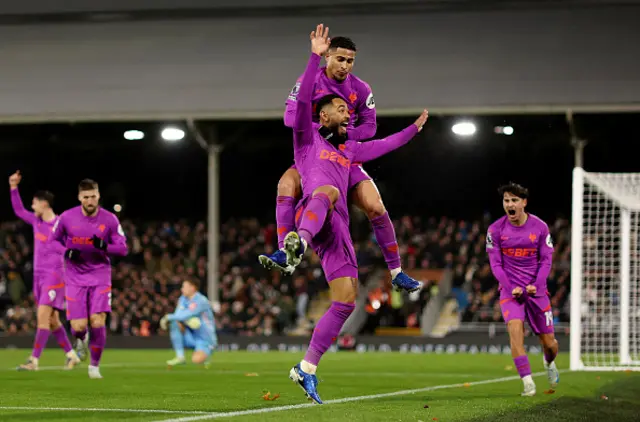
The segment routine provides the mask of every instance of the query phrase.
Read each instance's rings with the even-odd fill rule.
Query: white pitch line
[[[100,367],[110,368],[133,367],[155,367],[164,365],[159,362],[155,363],[147,362],[142,362],[136,363],[130,362],[132,363],[105,363],[100,365]],[[62,366],[40,366],[37,371],[68,371]],[[5,368],[4,371],[16,371],[18,367],[13,367],[11,368]]]
[[[403,395],[407,395],[437,390],[463,387],[467,384],[471,386],[489,384],[515,380],[520,380],[519,375],[504,377],[466,383],[461,383],[435,386],[426,387],[422,388],[370,395],[351,397],[339,399],[328,400],[323,403],[327,404],[338,404],[350,402],[384,398]],[[189,422],[222,418],[226,418],[283,411],[307,408],[317,406],[316,404],[299,404],[297,405],[291,405],[230,412],[224,412],[212,413],[205,415],[162,420],[156,422]],[[532,374],[533,377],[546,375],[546,371]],[[561,374],[568,370],[560,370]]]
[[[179,414],[204,415],[202,414],[210,415],[210,412],[200,411],[182,411],[174,410],[152,409],[125,409],[103,408],[76,408],[54,407],[30,407],[8,406],[0,406],[0,410],[18,410],[41,411],[71,411],[94,412],[108,412],[131,413],[154,413],[175,414]]]

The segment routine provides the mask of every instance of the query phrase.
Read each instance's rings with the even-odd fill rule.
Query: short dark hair
[[[39,190],[41,191],[37,191],[34,195],[34,199],[35,198],[41,201],[45,201],[48,203],[49,207],[53,207],[54,200],[54,196],[51,192],[44,190]]]
[[[498,188],[498,192],[502,198],[505,193],[509,193],[519,198],[523,199],[527,199],[529,195],[528,189],[519,184],[513,182],[509,182],[509,183]]]
[[[91,179],[86,178],[88,179],[83,179],[79,184],[78,186],[79,192],[91,190],[96,189],[98,189],[98,183]]]
[[[340,48],[342,48],[356,52],[356,46],[354,42],[350,38],[346,37],[338,36],[339,37],[332,38],[330,42],[329,50],[334,50]]]
[[[329,94],[320,98],[320,99],[316,104],[316,114],[318,118],[320,115],[321,110],[326,106],[332,104],[333,100],[336,99],[340,99],[344,100],[341,96],[334,94]]]
[[[182,281],[192,284],[199,292],[200,288],[200,280],[196,278],[190,277],[188,278],[186,278]]]

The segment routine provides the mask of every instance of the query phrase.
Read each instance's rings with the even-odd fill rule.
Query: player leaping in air
[[[26,371],[38,370],[38,361],[50,335],[53,334],[57,342],[63,349],[66,355],[65,369],[71,369],[81,361],[73,349],[58,314],[64,309],[64,282],[62,274],[62,257],[65,249],[61,244],[50,239],[51,231],[58,217],[52,210],[54,195],[47,191],[39,191],[34,194],[32,205],[33,212],[27,211],[22,202],[18,188],[22,177],[19,171],[9,177],[11,201],[15,215],[32,226],[34,235],[33,294],[37,309],[37,329],[31,356],[25,364],[19,366],[17,370]]]
[[[196,364],[208,364],[208,360],[217,344],[217,338],[214,315],[209,301],[206,296],[199,292],[199,282],[194,279],[188,279],[183,282],[181,290],[183,294],[179,299],[175,312],[164,316],[160,322],[161,328],[165,330],[169,329],[172,346],[177,356],[166,363],[171,367],[186,363],[184,352],[185,348],[194,350],[191,360]]]
[[[372,138],[376,132],[376,114],[374,97],[369,85],[351,73],[356,55],[356,47],[353,41],[345,37],[337,37],[332,39],[329,47],[324,54],[327,63],[326,67],[315,69],[313,77],[312,98],[314,104],[327,95],[335,94],[344,100],[350,116],[345,135],[349,141],[362,141]],[[398,289],[404,289],[410,292],[418,290],[423,283],[415,280],[402,271],[398,245],[393,224],[385,208],[378,190],[372,179],[364,170],[361,163],[357,161],[350,164],[348,190],[353,201],[370,219],[375,237],[390,271],[393,285]],[[279,182],[276,206],[276,218],[279,249],[272,255],[260,255],[259,260],[267,269],[276,268],[288,275],[294,270],[287,266],[283,243],[285,235],[295,228],[294,216],[296,205],[302,193],[299,167],[294,165],[284,173]],[[287,127],[294,127],[301,79],[299,79],[290,94],[286,103],[284,122]]]
[[[544,364],[551,388],[555,388],[559,381],[559,374],[554,361],[558,351],[558,343],[554,336],[553,315],[547,289],[547,281],[552,263],[553,245],[547,224],[537,217],[525,211],[529,190],[517,184],[511,183],[499,188],[506,214],[489,227],[486,240],[486,248],[494,276],[499,282],[501,310],[508,329],[511,350],[515,365],[524,385],[523,397],[536,395],[536,387],[531,375],[531,369],[524,347],[524,321],[526,320],[534,333],[538,335],[544,350]]]
[[[53,227],[52,238],[65,246],[64,256],[67,308],[67,319],[71,322],[72,333],[79,341],[80,346],[85,348],[88,325],[90,329],[88,342],[91,358],[88,374],[91,379],[102,378],[99,369],[99,365],[106,342],[106,314],[111,312],[111,280],[112,270],[109,255],[126,256],[128,250],[124,232],[117,217],[113,214],[99,206],[100,194],[98,184],[91,179],[83,179],[78,186],[80,206],[65,211]]]
[[[320,359],[340,332],[345,322],[354,309],[358,283],[358,271],[355,253],[349,230],[349,217],[347,205],[347,195],[352,162],[366,162],[377,158],[409,142],[422,128],[428,117],[426,109],[415,123],[404,130],[385,139],[362,143],[345,138],[350,115],[347,102],[335,93],[319,99],[316,106],[320,126],[314,125],[312,118],[312,101],[314,84],[321,58],[329,48],[328,29],[319,24],[315,31],[310,34],[312,52],[300,84],[294,126],[294,157],[302,179],[303,197],[297,206],[296,217],[297,232],[291,231],[284,237],[284,251],[289,265],[294,267],[299,264],[308,245],[312,247],[320,258],[325,276],[330,286],[331,306],[316,324],[309,347],[303,360],[292,368],[289,375],[305,392],[308,398],[318,404],[322,403],[317,391],[316,369]]]

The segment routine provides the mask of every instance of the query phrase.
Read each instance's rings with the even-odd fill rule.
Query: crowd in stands
[[[313,254],[305,260],[292,277],[285,277],[276,272],[266,272],[256,260],[259,253],[271,253],[277,245],[275,224],[262,224],[256,219],[239,219],[226,221],[221,227],[220,248],[220,278],[219,301],[214,308],[218,333],[246,335],[272,335],[285,333],[305,318],[310,301],[327,286],[317,257]],[[113,260],[112,312],[108,321],[109,331],[123,335],[148,336],[158,333],[160,317],[173,311],[180,293],[181,281],[186,277],[198,278],[204,292],[207,285],[207,231],[204,223],[183,221],[171,222],[138,222],[123,220],[123,226],[128,238],[130,252],[127,257]],[[485,233],[490,221],[489,216],[473,222],[431,217],[405,217],[395,220],[403,269],[430,268],[448,268],[454,271],[453,287],[463,321],[481,322],[502,321],[498,301],[497,284],[491,273],[485,253]],[[32,294],[32,228],[19,220],[0,223],[0,332],[12,334],[34,330],[35,322]],[[549,280],[549,289],[557,322],[568,320],[569,264],[569,222],[560,218],[550,226],[556,245],[553,268]],[[354,239],[363,285],[376,270],[386,271],[386,266],[366,220],[353,224]],[[429,299],[429,287],[419,295],[395,307],[390,299],[382,311],[382,324],[417,326],[421,310]]]

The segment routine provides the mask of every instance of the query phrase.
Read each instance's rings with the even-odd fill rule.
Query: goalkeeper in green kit
[[[185,348],[194,350],[191,359],[193,363],[208,365],[210,356],[217,345],[217,338],[214,315],[211,306],[207,297],[200,293],[198,280],[184,280],[181,290],[182,295],[179,299],[177,309],[171,314],[165,315],[160,322],[161,328],[166,330],[168,325],[172,345],[177,357],[166,362],[170,366],[180,365],[186,363],[184,352]]]

